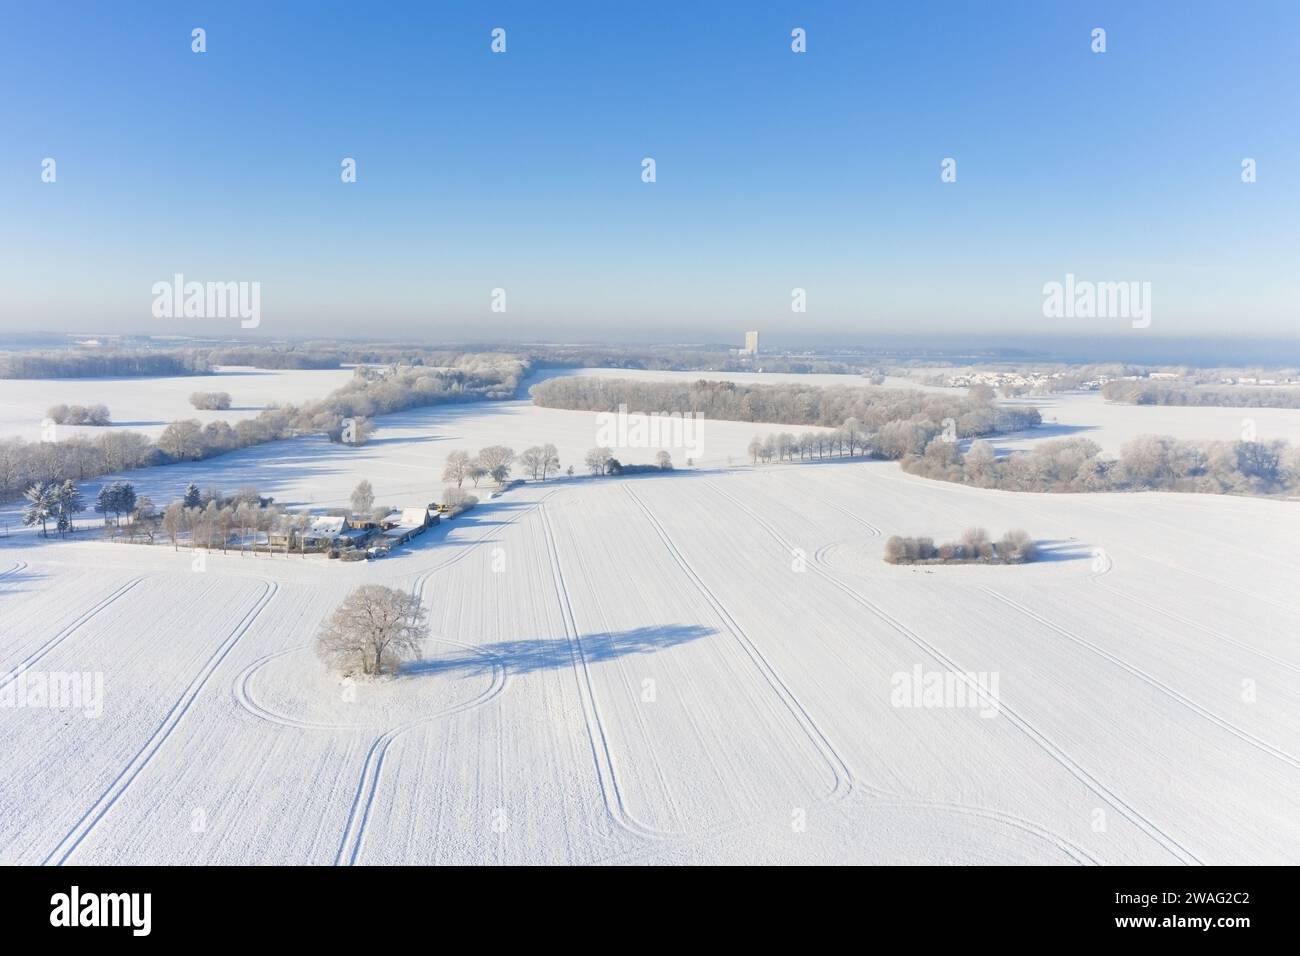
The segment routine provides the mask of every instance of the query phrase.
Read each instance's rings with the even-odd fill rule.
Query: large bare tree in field
[[[363,585],[354,590],[326,621],[316,639],[316,653],[326,664],[344,674],[377,675],[396,672],[403,660],[419,656],[421,643],[427,638],[426,612],[418,596],[379,585]]]
[[[458,489],[462,486],[464,480],[470,476],[471,459],[467,451],[461,450],[454,450],[448,455],[442,476],[444,482],[455,482]]]

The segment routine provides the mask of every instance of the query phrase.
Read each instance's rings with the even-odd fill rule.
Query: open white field
[[[374,564],[213,554],[196,568],[189,552],[79,540],[42,542],[26,531],[0,540],[0,683],[48,672],[103,673],[103,715],[0,706],[0,863],[584,863],[605,862],[1300,863],[1300,599],[1296,598],[1298,518],[1293,502],[1178,495],[1050,496],[981,491],[909,477],[890,462],[701,468],[667,476],[529,483],[423,535],[411,548]],[[253,483],[283,500],[341,501],[359,478],[370,477],[381,500],[434,493],[446,448],[555,441],[566,464],[592,444],[592,416],[510,404],[418,411],[387,419],[377,441],[360,449],[297,441],[132,477],[142,489],[175,492],[190,478],[228,488]],[[319,623],[354,584],[374,581],[417,591],[431,611],[426,659],[395,680],[347,688],[325,673],[309,647]],[[1026,567],[905,568],[881,563],[883,537],[894,533],[954,536],[970,524],[1025,528],[1043,543],[1047,559]],[[901,675],[970,674],[977,685],[908,707],[894,695]],[[752,424],[709,432],[717,457],[749,440]]]
[[[1286,439],[1294,445],[1300,445],[1300,409],[1157,406],[1139,406],[1108,402],[1098,393],[1072,393],[1044,398],[1028,398],[1005,401],[1008,405],[1025,404],[1039,407],[1045,426],[1028,433],[996,439],[993,444],[1000,450],[1026,449],[1047,438],[1082,437],[1097,442],[1107,454],[1117,455],[1123,443],[1139,435],[1154,434],[1189,440],[1234,442],[1242,439],[1250,427],[1259,440]]]
[[[204,423],[221,419],[233,423],[254,416],[270,405],[296,403],[322,398],[351,380],[352,369],[322,370],[268,370],[243,367],[221,367],[215,374],[156,378],[94,378],[43,380],[0,380],[0,438],[20,437],[32,441],[42,440],[42,422],[52,405],[107,405],[112,416],[112,428],[136,431],[155,437],[173,420],[192,418]],[[196,391],[224,391],[232,396],[232,408],[225,411],[202,411],[194,409],[188,398]],[[103,429],[91,427],[59,426],[58,439],[75,434],[93,435]]]

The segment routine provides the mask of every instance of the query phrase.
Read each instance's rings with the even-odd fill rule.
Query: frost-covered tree
[[[186,488],[183,497],[183,506],[188,509],[198,507],[201,501],[201,495],[200,491],[195,483],[191,482]]]
[[[24,495],[27,503],[24,507],[22,518],[24,525],[31,526],[40,524],[42,537],[48,537],[47,523],[55,514],[57,507],[57,492],[53,487],[44,483],[37,483],[27,489]]]
[[[174,461],[197,460],[203,456],[203,427],[198,421],[191,419],[172,422],[164,430],[157,440],[158,449]]]
[[[178,538],[185,525],[185,506],[182,501],[178,500],[170,503],[164,511],[162,522],[163,530],[171,541],[175,551],[178,547]]]
[[[534,446],[524,450],[520,456],[520,461],[524,469],[536,480],[540,477],[543,469],[544,451],[541,446]]]
[[[373,508],[375,496],[371,484],[368,480],[362,480],[352,491],[350,500],[353,512],[357,514],[366,514]]]
[[[120,524],[120,517],[124,514],[130,514],[136,507],[136,492],[130,483],[122,481],[114,481],[102,487],[96,499],[95,511],[104,515],[105,525],[112,514],[115,524]]]
[[[665,450],[660,450],[656,456],[656,463],[660,470],[666,471],[670,471],[673,467],[670,454]]]
[[[550,471],[558,472],[561,465],[557,448],[554,444],[548,443],[542,447],[541,476],[544,481]]]
[[[462,486],[464,480],[469,477],[470,457],[467,451],[461,450],[453,450],[447,457],[442,476],[444,482],[455,482],[458,489]]]
[[[344,675],[377,675],[397,672],[403,660],[419,656],[422,643],[427,637],[426,611],[418,596],[379,585],[364,585],[355,589],[329,617],[316,638],[316,653],[327,665]]]
[[[584,463],[592,475],[600,475],[604,473],[606,464],[613,456],[611,449],[604,447],[596,447],[588,451],[584,459]]]
[[[60,523],[64,526],[64,530],[69,531],[75,530],[74,519],[77,514],[85,511],[85,504],[79,488],[71,479],[66,479],[57,491],[57,506]]]
[[[503,469],[503,475],[508,476],[512,464],[515,458],[515,454],[513,450],[505,446],[496,445],[481,449],[478,456],[478,460],[487,473],[499,481],[503,481],[504,477],[498,478],[498,471]]]

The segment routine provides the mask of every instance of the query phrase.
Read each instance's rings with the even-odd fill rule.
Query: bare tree
[[[316,638],[317,655],[329,666],[343,674],[378,675],[397,672],[403,660],[419,656],[421,644],[427,637],[426,610],[417,596],[379,585],[363,585],[352,592],[327,620]]]
[[[584,459],[584,463],[590,471],[592,475],[600,475],[604,473],[606,463],[613,457],[611,449],[604,447],[596,447],[588,451]]]
[[[544,461],[544,449],[539,446],[534,446],[524,450],[520,456],[520,461],[524,468],[536,479],[541,475]]]
[[[185,507],[182,501],[177,500],[170,503],[164,511],[162,522],[163,529],[173,544],[174,550],[178,550],[178,537],[184,526],[185,516]]]
[[[468,452],[461,450],[455,450],[448,455],[442,476],[444,482],[455,482],[458,489],[462,486],[464,480],[469,477],[470,459]]]
[[[544,481],[549,471],[558,471],[560,467],[560,460],[558,454],[558,450],[554,444],[548,443],[542,448],[541,476]]]
[[[350,499],[353,512],[359,514],[367,513],[374,507],[374,493],[371,484],[368,480],[362,480],[353,491]]]
[[[487,473],[495,478],[499,469],[504,469],[504,474],[508,476],[511,465],[516,457],[514,451],[507,447],[498,445],[488,447],[480,450],[478,460]]]

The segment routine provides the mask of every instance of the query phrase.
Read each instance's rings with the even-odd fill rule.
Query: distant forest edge
[[[866,386],[818,386],[795,383],[752,385],[706,380],[689,383],[662,383],[623,379],[564,377],[543,381],[530,389],[534,403],[545,407],[598,412],[617,412],[622,405],[634,414],[698,414],[707,419],[840,428],[851,420],[873,432],[900,421],[914,426],[928,437],[944,433],[950,439],[971,438],[1026,429],[1042,423],[1038,409],[1030,406],[998,407],[992,389],[978,385],[965,394],[944,394],[904,389],[885,389]]]
[[[193,418],[171,422],[155,441],[137,432],[112,430],[91,438],[79,436],[56,442],[28,442],[22,439],[0,439],[0,501],[18,497],[35,484],[80,481],[142,467],[209,458],[254,445],[308,435],[324,435],[332,442],[363,444],[371,433],[374,416],[440,404],[513,398],[531,366],[515,356],[464,354],[444,357],[448,363],[440,366],[403,366],[378,369],[358,365],[351,382],[319,400],[266,408],[253,418],[242,420],[232,426],[223,419],[203,424]]]
[[[104,377],[162,377],[212,374],[219,366],[243,366],[269,370],[330,370],[352,364],[454,367],[464,354],[474,354],[484,358],[520,359],[520,355],[504,352],[417,348],[366,345],[327,348],[265,346],[158,349],[94,349],[27,351],[0,351],[0,379],[62,379]]]
[[[1189,387],[1137,380],[1114,380],[1103,385],[1101,390],[1103,397],[1110,401],[1142,405],[1300,409],[1300,388],[1270,387],[1239,387],[1223,388]]]

